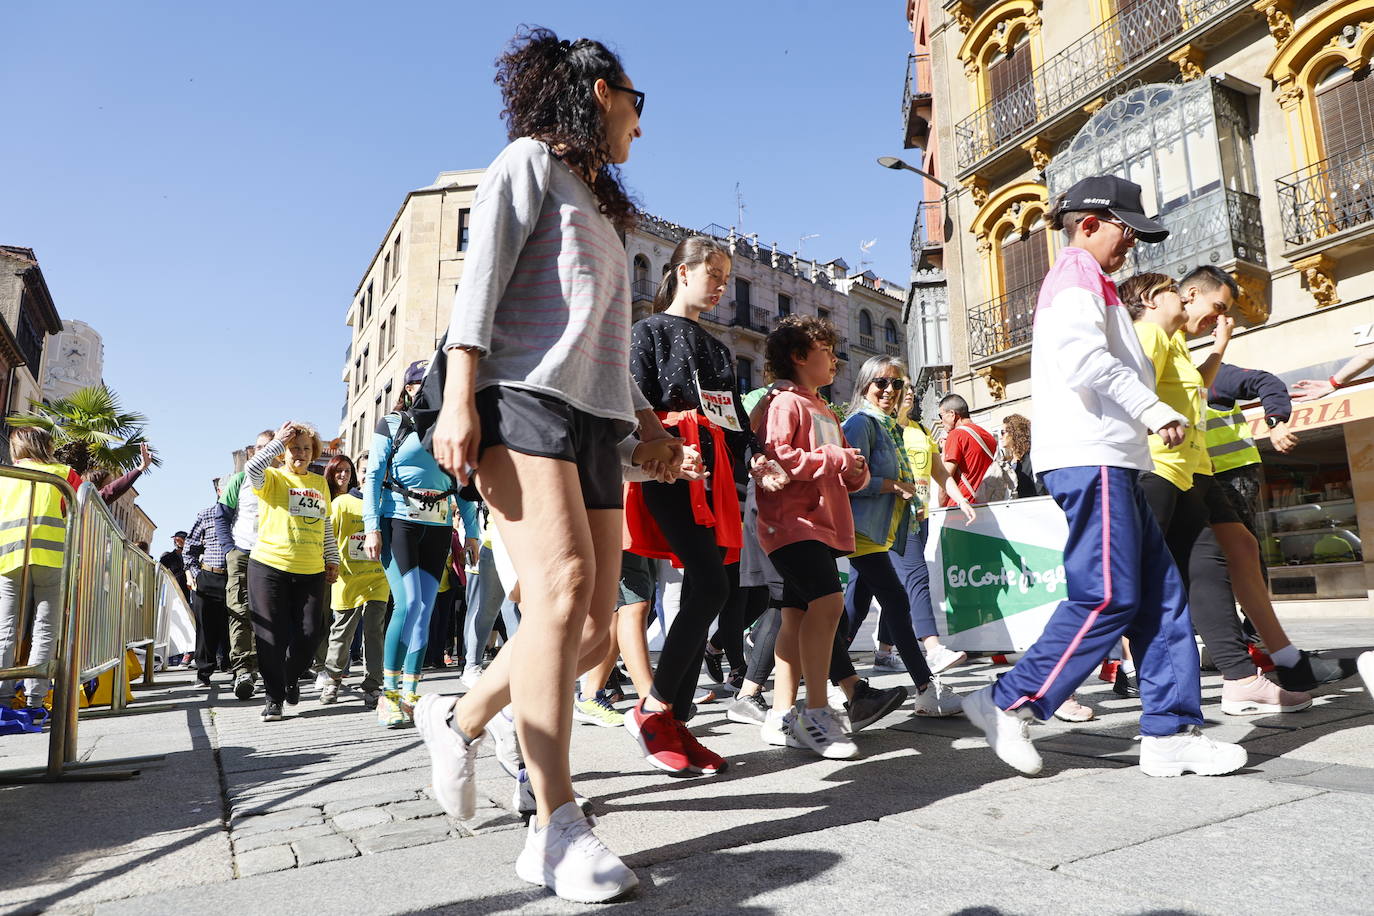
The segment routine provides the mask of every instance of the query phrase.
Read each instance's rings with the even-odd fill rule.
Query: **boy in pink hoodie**
[[[853,552],[855,541],[849,493],[865,486],[870,476],[862,452],[849,447],[834,412],[817,390],[833,382],[837,365],[833,350],[837,338],[833,324],[820,318],[795,316],[783,320],[765,343],[768,370],[778,381],[767,411],[763,449],[789,475],[790,483],[777,492],[758,491],[759,541],[784,581],[782,621],[776,645],[777,662],[774,707],[764,725],[765,740],[772,729],[789,745],[808,747],[824,757],[845,760],[858,752],[828,704],[827,682],[832,645],[843,610],[843,596],[835,558]],[[808,685],[805,708],[794,706],[800,676]]]

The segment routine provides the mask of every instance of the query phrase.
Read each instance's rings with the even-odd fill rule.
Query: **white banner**
[[[1051,497],[1038,497],[976,506],[977,519],[969,525],[958,508],[932,510],[926,552],[936,624],[946,645],[959,650],[1023,652],[1038,638],[1051,613],[1065,596],[1063,549],[1067,534],[1066,518]]]

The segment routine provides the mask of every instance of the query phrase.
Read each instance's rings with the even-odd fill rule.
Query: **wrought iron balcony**
[[[847,336],[839,335],[833,350],[837,358],[848,361],[849,357],[848,355],[849,343]]]
[[[932,77],[931,55],[911,53],[908,57],[908,64],[902,108],[905,148],[925,148],[929,138],[932,107],[933,82]]]
[[[718,306],[717,308],[701,313],[700,318],[706,321],[722,326],[728,326],[733,324],[734,318],[729,308],[722,308]]]
[[[23,306],[22,297],[15,337],[19,351],[34,378],[41,382],[40,374],[44,347],[44,333],[31,317],[28,309]]]
[[[1119,12],[1063,50],[1043,61],[1032,73],[1030,79],[963,120],[954,128],[960,171],[966,170],[1001,148],[1025,137],[1035,126],[1066,111],[1086,104],[1124,73],[1157,57],[1159,51],[1183,44],[1196,33],[1212,28],[1238,13],[1251,11],[1251,4],[1245,0],[1145,0]]]
[[[646,279],[632,281],[632,301],[641,301],[645,300],[652,301],[657,293],[657,285],[650,280]]]
[[[970,356],[972,361],[986,360],[1030,344],[1035,310],[1041,282],[1037,281],[970,309],[967,316],[969,336]]]
[[[1214,191],[1200,196],[1159,217],[1171,233],[1164,242],[1156,244],[1138,244],[1132,249],[1133,272],[1158,271],[1179,275],[1199,264],[1214,263],[1223,264],[1237,259],[1263,266],[1267,263],[1259,197],[1222,187]]]
[[[1306,245],[1331,235],[1360,227],[1374,228],[1374,157],[1374,142],[1343,152],[1276,180],[1285,241],[1292,246]]]
[[[944,212],[943,201],[924,201],[919,205],[914,222],[911,240],[912,264],[913,271],[920,269],[920,263],[926,253],[941,250],[944,245]]]

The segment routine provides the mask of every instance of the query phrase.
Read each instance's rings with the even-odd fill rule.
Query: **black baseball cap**
[[[418,383],[423,381],[429,362],[427,359],[421,359],[410,364],[405,373],[403,384],[408,385]]]
[[[1163,242],[1170,233],[1161,223],[1144,215],[1141,200],[1141,186],[1113,175],[1088,177],[1081,180],[1067,190],[1062,210],[1069,211],[1106,210],[1131,228],[1140,240],[1151,243]]]
[[[174,533],[172,537],[174,538],[186,538],[189,536],[187,532],[183,530],[179,530]]]

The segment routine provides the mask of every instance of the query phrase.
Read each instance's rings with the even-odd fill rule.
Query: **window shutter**
[[[1318,90],[1316,98],[1326,158],[1343,158],[1359,154],[1361,149],[1374,141],[1374,82],[1367,78],[1358,78],[1343,66],[1330,74]]]
[[[1039,283],[1049,270],[1049,259],[1044,228],[1038,228],[1023,238],[1018,238],[1006,243],[1002,247],[1003,293],[1009,293]]]

